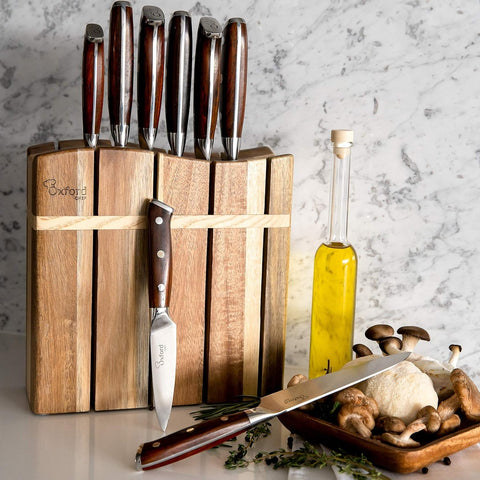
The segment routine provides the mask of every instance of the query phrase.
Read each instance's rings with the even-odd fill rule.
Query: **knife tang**
[[[138,116],[138,128],[139,142],[142,148],[152,149],[156,137],[160,114],[163,86],[164,62],[164,45],[165,37],[164,26],[165,22],[163,12],[160,8],[153,6],[145,6],[142,10],[139,35],[138,54],[137,98]]]
[[[209,160],[211,156],[213,145],[218,112],[220,92],[220,61],[222,30],[218,22],[210,17],[202,17],[200,21],[197,37],[194,86],[194,123],[195,153],[197,157]]]
[[[170,229],[171,217],[173,213],[173,208],[157,200],[152,200],[149,205],[147,217],[149,230],[149,263],[150,267],[149,272],[149,299],[151,308],[165,308],[169,305],[171,281],[171,233]]]
[[[167,53],[166,82],[166,122],[168,138],[171,150],[176,156],[182,156],[185,146],[190,100],[192,62],[192,24],[190,15],[183,11],[175,11],[171,19],[169,26]]]
[[[108,100],[111,130],[115,145],[125,147],[128,141],[133,90],[133,27],[132,8],[129,1],[116,1],[111,7],[109,45]]]
[[[99,136],[102,114],[104,90],[104,36],[102,26],[95,24],[88,24],[85,29],[82,69],[82,98],[83,130],[84,138],[90,148],[95,148],[97,144]]]
[[[222,141],[228,159],[236,160],[239,152],[245,109],[247,77],[247,62],[248,50],[247,29],[245,21],[240,18],[232,18],[227,23],[223,32],[222,63],[222,73],[220,107],[220,122]]]

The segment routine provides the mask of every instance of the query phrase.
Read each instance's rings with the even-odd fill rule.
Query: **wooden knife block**
[[[27,277],[27,393],[32,411],[41,414],[148,407],[149,403],[149,365],[148,350],[150,319],[147,296],[146,207],[152,197],[158,198],[173,207],[172,230],[173,275],[170,313],[177,326],[177,363],[174,405],[227,401],[241,394],[263,395],[282,388],[284,355],[293,166],[292,155],[276,156],[266,147],[242,151],[238,161],[199,160],[187,155],[179,158],[159,151],[150,152],[131,145],[122,149],[103,145],[95,150],[84,147],[80,140],[59,143],[34,146],[28,149]]]

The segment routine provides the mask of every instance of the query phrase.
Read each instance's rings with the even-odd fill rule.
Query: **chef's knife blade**
[[[228,160],[236,160],[238,156],[243,126],[245,108],[247,77],[247,62],[248,50],[247,29],[245,21],[240,18],[230,18],[223,31],[221,96],[220,101],[220,122],[222,141]]]
[[[108,91],[108,101],[111,130],[115,145],[123,147],[127,145],[129,133],[133,88],[133,29],[132,8],[129,1],[117,1],[112,5],[110,19],[109,52]]]
[[[104,90],[104,36],[102,26],[95,24],[88,24],[85,29],[82,69],[82,102],[83,124],[83,132],[84,138],[90,148],[95,148],[97,144],[99,136],[102,114]]]
[[[142,10],[140,25],[138,52],[137,102],[138,112],[138,131],[140,147],[152,150],[156,136],[160,115],[163,85],[164,61],[164,26],[165,22],[163,12],[160,8],[153,6],[145,6]]]
[[[171,277],[171,235],[170,224],[173,208],[157,200],[152,200],[149,205],[148,212],[149,242],[149,299],[152,312],[152,322],[150,340],[150,348],[154,399],[156,414],[161,427],[165,431],[171,411],[174,391],[176,362],[176,326],[170,317],[168,309],[170,297]]]
[[[220,93],[220,61],[222,30],[220,24],[212,17],[201,17],[198,29],[196,49],[194,86],[194,123],[195,153],[198,158],[210,160],[213,147]]]
[[[157,440],[140,445],[136,457],[137,469],[147,470],[157,468],[177,461],[204,450],[220,444],[257,424],[271,419],[281,414],[295,409],[367,379],[392,367],[409,356],[409,352],[392,355],[378,358],[322,376],[263,397],[258,407],[231,415],[204,421]]]
[[[166,124],[169,144],[173,154],[177,156],[182,156],[185,148],[186,136],[190,102],[192,59],[192,24],[190,15],[184,11],[175,11],[170,21],[168,37],[166,76]]]

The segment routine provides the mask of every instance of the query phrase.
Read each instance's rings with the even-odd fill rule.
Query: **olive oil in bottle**
[[[329,236],[327,242],[322,244],[318,249],[315,256],[312,301],[309,377],[313,378],[341,368],[345,363],[351,360],[354,322],[356,289],[357,261],[355,250],[347,239],[350,161],[353,132],[349,130],[332,130],[331,135],[333,146],[333,165],[330,200]]]

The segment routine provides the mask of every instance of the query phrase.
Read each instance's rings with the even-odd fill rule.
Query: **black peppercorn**
[[[429,470],[428,467],[423,467],[421,471],[422,473],[423,474],[427,474]]]
[[[451,459],[449,457],[445,457],[443,460],[443,463],[448,466],[449,465],[451,464]]]

